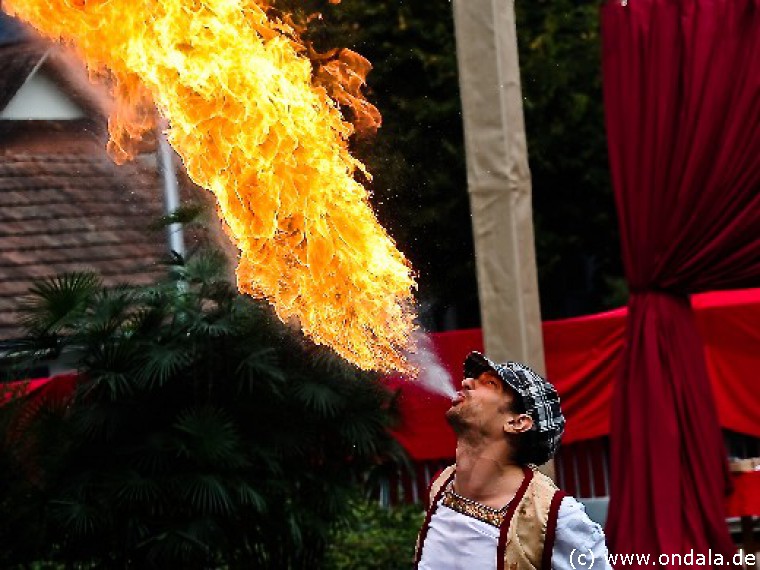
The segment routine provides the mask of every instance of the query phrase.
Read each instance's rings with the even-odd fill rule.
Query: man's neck
[[[457,444],[456,457],[456,473],[454,483],[454,489],[456,493],[490,507],[499,509],[504,506],[514,497],[524,478],[524,471],[522,467],[506,460],[507,452],[502,445],[489,445],[483,442],[475,443],[460,439]]]

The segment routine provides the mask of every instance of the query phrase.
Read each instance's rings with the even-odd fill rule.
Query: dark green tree
[[[104,288],[96,276],[88,274],[65,275],[35,284],[26,306],[26,324],[33,337],[57,345],[75,361],[81,376],[75,391],[67,397],[30,397],[0,410],[5,444],[0,455],[0,543],[0,567],[11,568],[42,559],[79,567],[116,568],[314,568],[320,565],[331,526],[341,517],[367,470],[382,461],[401,456],[387,429],[392,419],[393,397],[369,376],[345,364],[326,349],[313,346],[275,320],[267,307],[239,294],[222,278],[224,259],[217,253],[204,253],[174,267],[175,280],[157,286]]]
[[[626,300],[620,255],[618,231],[609,171],[604,121],[601,67],[601,43],[597,2],[540,1],[516,3],[518,40],[530,167],[532,176],[535,230],[543,318],[555,318],[593,312],[623,304]]]

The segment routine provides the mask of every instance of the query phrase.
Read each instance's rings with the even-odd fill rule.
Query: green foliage
[[[27,316],[22,322],[32,335],[39,337],[56,334],[59,330],[64,329],[74,320],[78,319],[84,310],[88,300],[101,286],[99,279],[94,275],[86,273],[76,273],[62,275],[36,282],[31,291],[31,296],[24,307]]]
[[[602,310],[626,301],[615,287],[622,276],[616,218],[608,165],[601,78],[601,43],[597,3],[580,3],[567,0],[516,2],[517,28],[530,166],[532,175],[537,258],[543,318],[554,318]]]
[[[47,398],[33,397],[0,409],[0,421],[7,444],[0,452],[0,566],[10,568],[40,560],[84,567],[131,568],[314,568],[320,565],[331,525],[342,516],[358,482],[379,462],[400,458],[401,450],[386,431],[393,418],[392,396],[369,376],[349,366],[326,350],[314,347],[278,322],[266,306],[240,295],[220,277],[223,261],[217,253],[203,253],[174,268],[175,281],[149,287],[104,289],[95,275],[74,274],[36,284],[26,305],[25,321],[31,332],[55,339],[68,354],[73,354],[82,377],[74,394]]]
[[[169,214],[162,216],[154,223],[149,225],[149,229],[156,230],[162,229],[173,224],[181,224],[186,225],[197,224],[204,227],[198,222],[207,216],[207,208],[202,203],[190,203],[181,206]]]
[[[403,505],[391,508],[382,508],[375,503],[371,503],[361,500],[353,500],[350,518],[336,530],[329,543],[324,567],[329,570],[351,570],[355,569],[378,570],[392,570],[411,569],[413,565],[414,548],[417,536],[424,519],[424,511],[420,505]]]

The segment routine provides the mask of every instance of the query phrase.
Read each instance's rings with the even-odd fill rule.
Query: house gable
[[[84,109],[72,100],[61,88],[55,80],[48,75],[41,65],[37,65],[5,107],[0,112],[0,120],[72,120],[81,119],[87,116]]]

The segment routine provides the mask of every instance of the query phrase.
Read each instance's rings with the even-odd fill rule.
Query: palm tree
[[[6,546],[0,554],[3,568],[38,560],[53,561],[72,567],[145,568],[318,568],[331,525],[345,513],[346,499],[371,467],[402,454],[387,430],[393,418],[393,397],[367,374],[354,368],[280,324],[266,305],[240,295],[223,277],[225,259],[217,252],[201,252],[187,260],[177,259],[169,281],[149,287],[105,287],[97,276],[88,273],[66,274],[34,285],[24,308],[24,323],[34,341],[49,347],[52,342],[73,359],[80,375],[76,390],[67,398],[50,401],[31,399],[3,409],[7,445],[0,456],[0,541]]]

